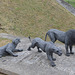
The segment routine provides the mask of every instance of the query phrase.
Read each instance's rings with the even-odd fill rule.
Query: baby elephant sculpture
[[[0,58],[5,55],[8,55],[9,54],[15,57],[19,56],[13,53],[13,52],[17,51],[15,52],[19,51],[20,52],[24,50],[20,49],[22,50],[18,49],[15,49],[18,44],[19,42],[20,44],[20,40],[21,39],[17,38],[13,40],[12,43],[8,43],[7,45],[0,47]]]
[[[60,56],[62,55],[62,52],[60,48],[56,47],[53,43],[54,42],[47,42],[39,38],[34,38],[36,39],[33,39],[31,43],[33,43],[29,46],[28,50],[30,51],[32,47],[33,48],[36,46],[38,50],[38,52],[43,52],[41,51],[42,49],[45,53],[46,51],[47,56],[50,61],[50,63],[52,67],[56,66],[54,62],[53,61],[57,59],[53,58],[53,53],[54,53]],[[41,50],[38,49],[40,48]]]
[[[46,42],[47,34],[53,43],[57,40],[62,41],[60,42],[65,43],[66,52],[66,56],[70,56],[70,54],[74,54],[74,52],[72,52],[72,45],[74,45],[75,43],[75,30],[74,29],[68,30],[70,31],[65,32],[55,29],[51,29],[46,33],[45,40]],[[70,49],[70,53],[68,50],[68,45]]]
[[[75,29],[70,29],[72,30],[68,30],[65,34],[65,43],[66,53],[68,57],[70,54],[74,54],[74,52],[72,52],[72,46],[75,45]],[[69,54],[68,47],[70,48],[70,52]]]
[[[62,41],[60,42],[65,43],[65,32],[55,29],[52,29],[48,30],[48,31],[45,36],[45,40],[46,42],[47,34],[53,43],[57,40]]]

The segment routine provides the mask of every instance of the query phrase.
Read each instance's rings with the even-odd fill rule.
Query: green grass
[[[13,41],[8,39],[2,38],[0,38],[0,47],[12,42]]]
[[[75,0],[63,0],[65,1],[72,5],[74,8],[75,6]]]
[[[44,39],[45,34],[48,30],[53,28],[58,29],[64,31],[66,31],[70,29],[75,29],[75,16],[74,16],[69,12],[57,3],[56,0],[1,0],[0,3],[0,23],[2,28],[4,28],[4,30],[0,30],[0,32],[4,32],[16,35],[28,37],[28,36],[35,37],[39,37]]]

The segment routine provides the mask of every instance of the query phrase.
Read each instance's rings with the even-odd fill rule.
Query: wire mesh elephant
[[[50,63],[52,67],[56,66],[55,63],[53,61],[57,59],[53,58],[53,53],[54,53],[60,56],[62,55],[62,52],[61,49],[55,46],[53,42],[47,42],[43,40],[41,38],[36,38],[31,41],[31,44],[28,49],[30,52],[31,48],[34,48],[37,47],[38,50],[38,52],[42,52],[43,51],[46,52],[47,56],[50,61]],[[40,49],[42,49],[40,50]],[[43,50],[41,51],[41,50]]]
[[[23,49],[16,49],[16,47],[18,44],[19,42],[20,44],[20,40],[21,39],[17,38],[13,40],[12,39],[12,43],[8,43],[7,45],[0,47],[0,58],[5,55],[9,55],[9,54],[15,57],[19,56],[13,53],[16,51],[20,51],[19,52],[23,51]]]
[[[74,45],[75,43],[75,30],[73,29],[69,30],[66,32],[61,31],[56,29],[50,29],[47,33],[46,32],[45,39],[46,42],[47,34],[53,43],[57,40],[58,40],[63,43],[65,43],[66,52],[66,56],[70,56],[70,54],[74,54],[74,52],[72,52],[72,45]],[[70,49],[70,53],[68,50],[68,45]]]

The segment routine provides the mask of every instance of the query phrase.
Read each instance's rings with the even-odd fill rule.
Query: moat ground
[[[61,48],[63,52],[62,56],[57,56],[59,55],[54,54],[54,56],[56,59],[55,63],[56,65],[55,67],[51,67],[50,62],[47,58],[46,54],[44,52],[40,53],[38,53],[36,48],[32,49],[32,51],[27,51],[27,49],[31,43],[30,42],[28,38],[22,37],[21,38],[21,42],[17,47],[17,48],[25,50],[23,52],[19,52],[15,53],[18,54],[18,57],[7,56],[5,57],[0,58],[0,71],[3,73],[10,75],[75,75],[75,54],[73,55],[68,56],[70,57],[65,56],[65,48],[64,44],[54,43],[57,45],[55,46],[61,47]],[[5,34],[0,34],[0,37],[12,39],[16,38],[13,36],[12,37],[14,38],[11,38],[11,35]],[[74,50],[75,48],[73,48],[73,52],[75,52]]]

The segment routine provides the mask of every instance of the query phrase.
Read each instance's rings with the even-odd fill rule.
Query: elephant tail
[[[28,38],[29,38],[30,42],[32,42],[31,39],[30,35]]]
[[[46,33],[45,38],[45,42],[48,34],[49,33]]]

